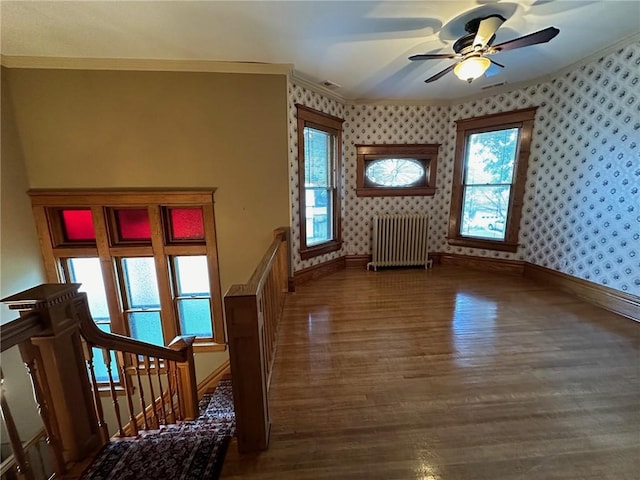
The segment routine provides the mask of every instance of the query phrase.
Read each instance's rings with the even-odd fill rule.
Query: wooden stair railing
[[[61,477],[70,464],[83,462],[109,440],[110,433],[106,422],[101,394],[106,392],[111,400],[117,436],[137,435],[140,429],[156,429],[162,425],[197,418],[198,402],[192,336],[176,337],[168,347],[161,347],[122,336],[101,331],[91,317],[85,293],[77,292],[79,284],[43,284],[2,300],[9,308],[20,311],[20,318],[0,327],[2,352],[17,345],[32,383],[34,398],[44,426],[46,442],[55,474]],[[16,470],[20,476],[29,480],[34,478],[11,412],[3,394],[2,399],[2,413],[9,432]],[[101,383],[96,379],[94,349],[101,350],[109,382]],[[122,412],[126,407],[127,415],[125,423]]]
[[[262,451],[268,447],[270,426],[268,395],[275,356],[277,327],[280,320],[289,283],[290,261],[288,246],[289,228],[279,228],[274,233],[274,240],[260,262],[247,284],[231,286],[225,296],[225,306],[231,371],[233,379],[233,392],[236,421],[236,434],[239,452]]]

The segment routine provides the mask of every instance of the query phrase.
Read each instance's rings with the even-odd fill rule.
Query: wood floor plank
[[[272,429],[270,450],[254,455],[239,455],[232,442],[223,468],[222,479],[314,479],[518,480],[525,479],[640,479],[640,324],[587,304],[581,300],[524,278],[445,265],[428,270],[412,269],[371,272],[347,269],[303,285],[288,297],[280,330],[270,397]]]

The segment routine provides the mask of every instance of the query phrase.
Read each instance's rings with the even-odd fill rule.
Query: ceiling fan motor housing
[[[475,50],[473,46],[476,35],[475,32],[471,34],[467,34],[460,38],[455,42],[453,46],[453,50],[458,54],[465,55],[474,51]],[[491,43],[495,37],[494,35],[489,43]]]

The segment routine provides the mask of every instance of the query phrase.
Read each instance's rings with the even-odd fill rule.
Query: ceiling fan
[[[419,54],[408,57],[412,61],[438,59],[458,59],[460,60],[424,81],[427,83],[433,82],[453,70],[457,77],[470,83],[475,79],[484,74],[491,65],[501,68],[505,67],[486,56],[500,52],[542,43],[546,43],[558,35],[559,29],[551,27],[492,46],[492,43],[495,39],[495,33],[506,20],[502,15],[495,14],[480,18],[469,20],[464,27],[467,34],[458,39],[453,46],[454,53],[448,54]]]

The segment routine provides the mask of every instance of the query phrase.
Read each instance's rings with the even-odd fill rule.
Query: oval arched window
[[[407,158],[384,158],[370,161],[366,167],[365,172],[366,179],[373,184],[388,187],[405,187],[413,185],[423,179],[425,174],[425,170],[422,163],[418,160]]]

